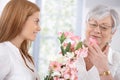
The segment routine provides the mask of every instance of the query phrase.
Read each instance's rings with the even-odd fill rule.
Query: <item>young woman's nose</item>
[[[40,25],[39,27],[38,25],[38,31],[42,30],[41,29]]]
[[[36,30],[39,31],[41,30],[41,27],[40,26],[36,26]]]

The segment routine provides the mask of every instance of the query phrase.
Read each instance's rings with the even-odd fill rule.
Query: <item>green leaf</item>
[[[49,76],[48,75],[43,79],[45,80],[49,80]]]
[[[62,45],[61,48],[62,54],[63,56],[67,53],[66,52],[63,47]]]
[[[44,79],[45,80],[53,80],[53,76],[52,78],[51,74],[47,75]]]
[[[82,42],[79,42],[76,47],[75,50],[79,50],[77,49],[82,48]]]
[[[51,71],[53,70],[50,70],[48,75],[43,79],[46,80],[53,80],[53,77],[51,76],[53,72]]]
[[[70,52],[71,43],[69,41],[68,45],[67,45],[65,50],[66,52]]]
[[[66,38],[63,32],[62,35],[57,39],[59,39],[61,44],[63,43]]]

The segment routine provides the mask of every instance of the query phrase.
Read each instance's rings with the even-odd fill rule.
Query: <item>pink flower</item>
[[[58,32],[58,33],[59,38],[62,34],[62,32]]]
[[[98,44],[97,40],[93,38],[90,37],[89,40],[89,44],[92,45],[94,44]]]
[[[71,51],[74,51],[75,50],[76,42],[74,42],[71,44],[71,48],[70,46]]]
[[[54,77],[53,80],[59,80],[59,77]]]
[[[75,45],[76,47],[76,42],[72,42],[70,47],[70,51],[74,51]],[[64,48],[66,48],[68,44],[67,42],[64,42],[63,45]]]
[[[78,36],[71,36],[70,39],[74,41],[79,41],[80,39],[80,37]]]
[[[64,45],[63,46],[65,47],[69,44],[66,42],[62,44]]]
[[[88,48],[85,48],[81,49],[81,51],[80,56],[85,57],[87,57],[88,53]]]
[[[87,51],[88,53],[88,48],[82,46],[82,41],[81,43],[80,38],[79,36],[75,36],[72,32],[59,32],[58,35],[59,35],[60,45],[60,50],[58,55],[60,55],[60,59],[59,57],[56,61],[51,62],[49,67],[50,67],[51,74],[47,75],[52,77],[51,78],[51,79],[48,80],[54,79],[52,80],[78,80],[78,70],[76,64],[76,63],[80,56],[81,57],[86,57],[88,55]],[[91,44],[92,42],[96,42],[94,41],[96,40],[90,39]]]
[[[72,37],[73,35],[73,33],[72,32],[60,32],[59,31],[58,36],[60,36],[64,33],[65,37]]]
[[[65,72],[64,70],[63,76],[65,79],[66,80],[70,78],[71,76],[71,71],[69,67],[67,65]]]
[[[61,68],[61,64],[55,61],[54,61],[50,63],[50,68],[55,71],[59,71]]]
[[[71,37],[75,35],[71,32],[64,32],[64,33],[66,37]]]
[[[88,48],[85,48],[81,49],[77,50],[76,49],[75,54],[77,54],[77,58],[79,58],[79,56],[83,57],[87,57],[88,53]]]

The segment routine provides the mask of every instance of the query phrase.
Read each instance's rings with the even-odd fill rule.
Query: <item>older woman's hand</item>
[[[93,64],[96,66],[99,72],[100,73],[104,71],[109,70],[108,63],[108,56],[107,58],[108,54],[108,50],[109,46],[107,45],[105,49],[104,50],[104,51],[101,50],[99,46],[95,43],[94,42],[91,46],[88,42],[87,44],[88,48],[88,57],[89,59],[92,63]]]

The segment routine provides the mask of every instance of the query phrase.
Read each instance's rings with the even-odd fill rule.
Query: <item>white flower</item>
[[[60,72],[58,71],[54,71],[52,74],[52,76],[61,76]]]
[[[75,56],[74,52],[67,52],[66,57],[69,58],[69,59],[74,57]]]
[[[63,64],[67,62],[67,58],[66,57],[61,55],[61,57],[60,55],[57,59],[57,63],[58,62]]]

